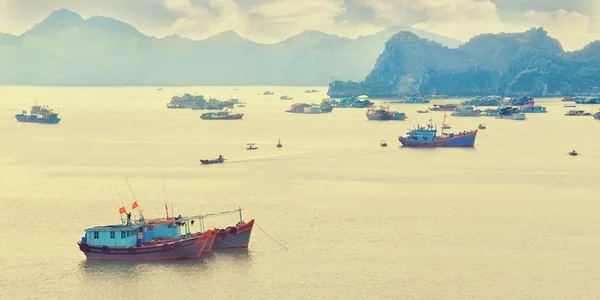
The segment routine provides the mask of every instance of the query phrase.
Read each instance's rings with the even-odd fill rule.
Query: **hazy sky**
[[[75,11],[85,18],[96,15],[109,16],[131,24],[146,34],[158,36],[177,34],[194,39],[201,39],[226,30],[234,30],[243,36],[258,42],[275,42],[305,30],[310,29],[351,37],[373,33],[395,25],[408,25],[465,41],[475,34],[522,31],[535,26],[542,26],[553,36],[561,40],[565,48],[571,50],[580,48],[592,41],[600,38],[600,0],[357,0],[0,0],[0,32],[20,34],[49,15],[54,10],[65,8]]]

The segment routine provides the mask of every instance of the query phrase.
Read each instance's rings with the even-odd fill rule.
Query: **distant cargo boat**
[[[58,117],[58,113],[55,112],[47,106],[45,107],[36,104],[32,106],[29,115],[25,110],[20,114],[16,114],[15,117],[18,122],[38,123],[45,124],[58,124],[62,119]]]
[[[421,96],[417,97],[408,97],[402,100],[401,99],[401,103],[412,104],[426,104],[430,102],[430,100],[425,97]]]
[[[575,97],[574,100],[576,104],[600,104],[600,97],[593,98],[579,97]]]
[[[526,105],[521,106],[519,110],[520,113],[547,113],[546,107],[544,107],[537,105],[530,104],[526,104]]]
[[[463,101],[462,105],[483,106],[499,106],[502,104],[503,98],[499,96],[480,96],[473,98],[470,100]]]
[[[430,123],[427,127],[419,126],[415,129],[408,132],[406,137],[400,135],[399,140],[403,146],[408,147],[473,147],[478,130],[468,131],[457,133],[443,133],[443,128],[440,136],[437,135],[437,130]],[[443,125],[445,125],[446,116],[445,115]]]
[[[305,89],[305,93],[315,93],[320,91],[318,90],[312,89],[312,90],[307,89],[306,91]]]
[[[238,120],[242,119],[244,114],[242,113],[233,113],[227,110],[224,111],[214,112],[205,113],[200,116],[201,119],[206,120]]]
[[[370,120],[404,120],[407,118],[405,113],[394,111],[390,111],[388,106],[381,106],[380,108],[376,109],[371,109],[367,110],[366,115],[369,121]]]
[[[265,95],[274,95],[274,92],[270,91],[266,91],[262,94]]]
[[[484,116],[491,116],[509,119],[514,114],[519,112],[519,108],[515,108],[510,106],[503,106],[505,107],[500,107],[496,109],[488,109],[484,111]]]
[[[482,111],[478,109],[474,109],[474,107],[472,106],[460,106],[456,108],[455,108],[451,114],[451,116],[460,117],[477,117],[481,116]]]
[[[339,100],[332,100],[331,102],[334,107],[339,108],[369,108],[371,107],[375,104],[366,98],[366,96],[360,96],[356,98],[346,98]]]
[[[291,108],[285,112],[291,113],[306,114],[317,114],[328,113],[332,111],[333,110],[333,106],[328,102],[330,101],[324,101],[319,105],[314,105],[303,103],[298,103],[291,105]]]
[[[565,116],[591,116],[592,114],[593,113],[587,112],[586,112],[583,110],[569,110],[566,114],[565,112]]]
[[[428,110],[433,111],[453,111],[459,106],[456,104],[445,104],[437,105],[437,104]]]
[[[294,98],[286,95],[283,96],[282,97],[281,95],[280,100],[291,100]]]

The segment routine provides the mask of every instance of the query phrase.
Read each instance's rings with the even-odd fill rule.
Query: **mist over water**
[[[390,104],[393,109],[407,113],[407,121],[387,122],[367,121],[364,109],[334,109],[333,113],[314,116],[284,113],[295,102],[318,103],[325,95],[326,87],[169,87],[159,91],[151,87],[20,87],[0,86],[0,192],[3,216],[0,220],[0,299],[107,299],[138,298],[287,299],[592,299],[599,294],[600,204],[597,197],[600,144],[595,137],[600,129],[600,122],[590,117],[567,117],[559,99],[535,99],[538,104],[548,107],[548,114],[529,114],[526,122],[483,118],[447,118],[454,132],[475,129],[480,122],[488,126],[479,132],[474,149],[403,149],[397,139],[411,127],[432,120],[441,125],[443,113],[419,114],[415,111],[432,105]],[[257,219],[249,249],[214,253],[196,261],[137,263],[88,262],[75,244],[87,227],[119,222],[118,209],[135,201],[125,179],[126,175],[145,216],[164,216],[164,194],[176,214],[188,215],[243,208],[245,220]],[[201,111],[165,109],[172,95],[189,92],[227,99],[230,95],[247,103],[242,121],[207,121],[199,119]],[[16,123],[14,115],[30,107],[35,100],[60,112],[61,124],[55,125]],[[205,220],[208,226],[225,226],[237,223],[237,215]],[[221,153],[227,160],[225,164],[202,166],[197,159],[214,159]],[[246,143],[256,143],[257,151],[245,151]],[[587,111],[597,111],[600,106],[578,106]],[[574,158],[566,154],[573,148],[582,154]],[[319,88],[321,93],[305,94],[305,89]],[[278,100],[283,94],[295,97],[290,101]],[[262,96],[264,90],[274,90],[275,96]],[[390,144],[386,149],[378,146],[383,138]],[[280,137],[284,148],[275,148]],[[279,246],[265,232],[289,249]]]

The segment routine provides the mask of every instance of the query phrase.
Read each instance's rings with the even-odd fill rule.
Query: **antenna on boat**
[[[164,175],[161,171],[161,176],[163,184],[163,192],[164,200],[166,211],[167,220],[169,218],[168,213],[167,199],[166,194],[165,182],[164,177]]]
[[[123,203],[123,201],[121,195],[118,190],[117,186],[115,184],[115,189],[119,198],[120,199],[122,203],[122,207],[125,207]],[[120,218],[123,225],[124,223],[124,219],[123,221],[122,213],[120,213]]]
[[[138,212],[140,213],[140,216],[143,220],[144,218],[140,208],[139,207],[138,200],[128,180],[126,175],[124,173],[123,175],[128,185],[128,187],[134,199],[135,203],[136,203],[138,208]]]

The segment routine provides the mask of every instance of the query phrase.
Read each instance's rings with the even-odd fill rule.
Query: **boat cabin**
[[[408,134],[408,135],[407,139],[417,141],[432,141],[436,139],[437,132],[438,131],[431,126],[428,126],[427,128],[419,126],[417,129],[411,130]]]
[[[142,226],[136,225],[110,225],[106,226],[101,226],[85,229],[85,236],[82,238],[82,242],[94,246],[123,247],[130,247],[135,246],[138,242],[138,233],[141,233],[143,229]],[[150,231],[150,240],[152,235]]]

